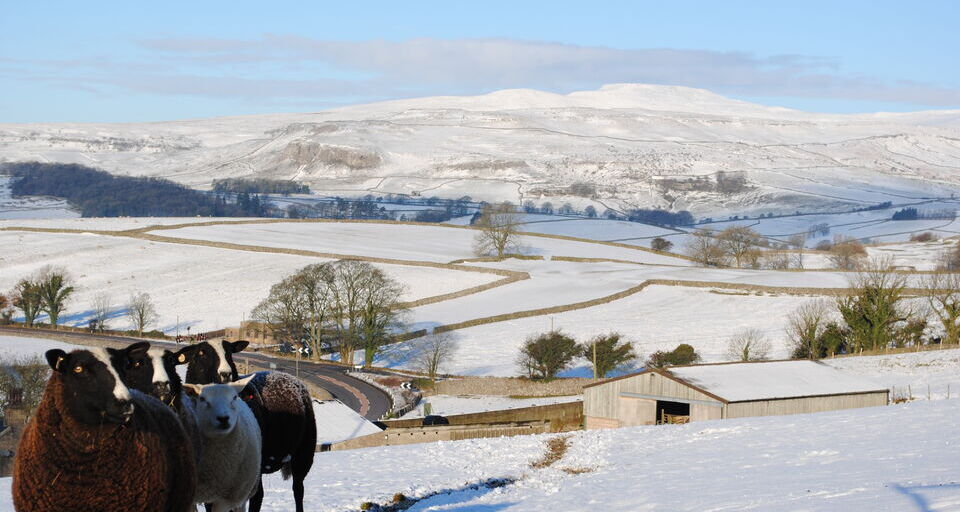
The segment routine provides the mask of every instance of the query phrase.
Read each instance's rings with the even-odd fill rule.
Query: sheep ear
[[[182,386],[183,391],[189,395],[189,396],[196,397],[200,395],[202,391],[202,386],[194,384],[184,383]]]
[[[243,351],[249,344],[249,342],[245,340],[241,340],[236,342],[231,343],[229,342],[225,342],[225,346],[226,345],[230,347],[231,352],[236,353]]]
[[[150,342],[139,342],[131,345],[122,350],[128,355],[143,354],[149,350],[150,346]]]
[[[198,345],[192,345],[183,348],[173,354],[174,356],[175,365],[187,364],[192,360],[195,354],[199,347]]]
[[[46,352],[45,355],[47,361],[50,367],[55,371],[63,373],[67,365],[65,364],[69,356],[66,352],[60,349],[51,349]]]
[[[229,386],[235,390],[238,394],[252,381],[256,374],[251,374],[231,383],[228,383]]]

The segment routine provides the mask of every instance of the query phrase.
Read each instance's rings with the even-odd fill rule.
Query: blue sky
[[[693,86],[760,103],[824,112],[898,111],[960,108],[960,29],[960,2],[846,1],[820,2],[639,2],[490,1],[478,2],[243,2],[18,2],[7,0],[0,21],[0,122],[52,122],[149,121],[276,112],[302,112],[386,99],[443,94],[477,94],[505,88],[533,88],[564,93],[618,81]]]

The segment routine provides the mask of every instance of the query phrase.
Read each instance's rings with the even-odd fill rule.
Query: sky
[[[960,1],[806,1],[802,2],[736,1],[553,1],[403,2],[263,1],[63,2],[1,0],[0,23],[0,122],[140,122],[280,112],[310,112],[352,104],[419,96],[481,94],[507,88],[528,88],[565,93],[625,82],[698,87],[741,100],[811,111],[846,113],[960,108]]]

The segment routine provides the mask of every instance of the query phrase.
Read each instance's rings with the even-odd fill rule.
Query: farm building
[[[711,364],[648,370],[591,384],[584,387],[584,421],[587,429],[607,428],[744,417],[795,414],[884,405],[888,403],[888,390],[871,381],[845,373],[822,363],[804,360],[800,361],[785,361]]]

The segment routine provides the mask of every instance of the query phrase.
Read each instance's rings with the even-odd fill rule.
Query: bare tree
[[[685,250],[686,254],[702,265],[707,266],[724,266],[725,262],[725,253],[718,240],[715,239],[713,231],[708,229],[697,229],[688,241]]]
[[[393,341],[393,332],[400,322],[404,309],[400,300],[404,291],[403,286],[371,264],[355,260],[341,260],[330,263],[309,265],[271,287],[270,295],[253,310],[252,317],[267,325],[275,339],[292,343],[304,343],[310,346],[314,358],[318,358],[324,347],[338,350],[342,362],[351,363],[357,349],[364,349],[366,365],[370,364],[383,345]]]
[[[5,370],[0,372],[0,410],[4,411],[11,406],[18,406],[30,411],[38,406],[43,395],[50,372],[49,365],[38,355],[14,357],[6,355],[0,361],[0,366]]]
[[[734,361],[751,361],[766,360],[771,349],[771,345],[762,331],[755,328],[746,328],[737,332],[729,339],[726,354],[727,358]]]
[[[790,268],[791,264],[791,256],[785,252],[777,250],[770,250],[761,252],[759,264],[761,268],[775,270],[785,270]]]
[[[416,347],[413,359],[416,368],[427,374],[431,380],[436,380],[436,376],[440,373],[441,369],[449,363],[457,349],[457,343],[451,332],[433,332],[425,337]]]
[[[127,315],[133,325],[139,336],[142,336],[145,329],[156,321],[158,317],[154,304],[149,294],[145,292],[132,294],[127,305]]]
[[[112,305],[112,299],[108,292],[99,292],[94,296],[92,304],[93,320],[97,330],[103,331],[107,328],[107,324]]]
[[[924,280],[923,285],[928,306],[931,313],[938,321],[943,332],[943,343],[950,344],[960,343],[960,274],[954,273],[931,274]]]
[[[867,255],[866,250],[861,242],[855,238],[845,237],[841,235],[836,235],[829,253],[828,258],[833,264],[837,268],[844,270],[856,270],[862,266]]]
[[[823,299],[808,303],[802,305],[789,315],[786,330],[786,334],[792,350],[792,356],[796,358],[819,359],[822,354],[822,336],[828,324],[830,305]]]
[[[518,229],[521,218],[511,203],[505,202],[495,205],[484,205],[480,213],[480,217],[475,225],[480,228],[474,239],[474,253],[479,256],[492,255],[499,259],[503,259],[507,254],[520,251]]]
[[[792,261],[793,263],[793,267],[799,269],[804,269],[804,264],[803,259],[805,246],[807,239],[807,235],[804,233],[798,233],[791,236],[788,240],[788,245],[794,249]]]
[[[730,226],[717,234],[716,238],[725,255],[731,259],[736,267],[740,268],[751,267],[756,267],[759,255],[758,248],[766,244],[759,233],[746,226]]]
[[[48,315],[50,324],[56,327],[60,316],[76,288],[72,284],[72,279],[64,268],[47,266],[40,270],[36,282],[39,287],[39,295],[42,308]]]
[[[14,310],[13,300],[5,294],[0,294],[0,325],[11,323]]]

